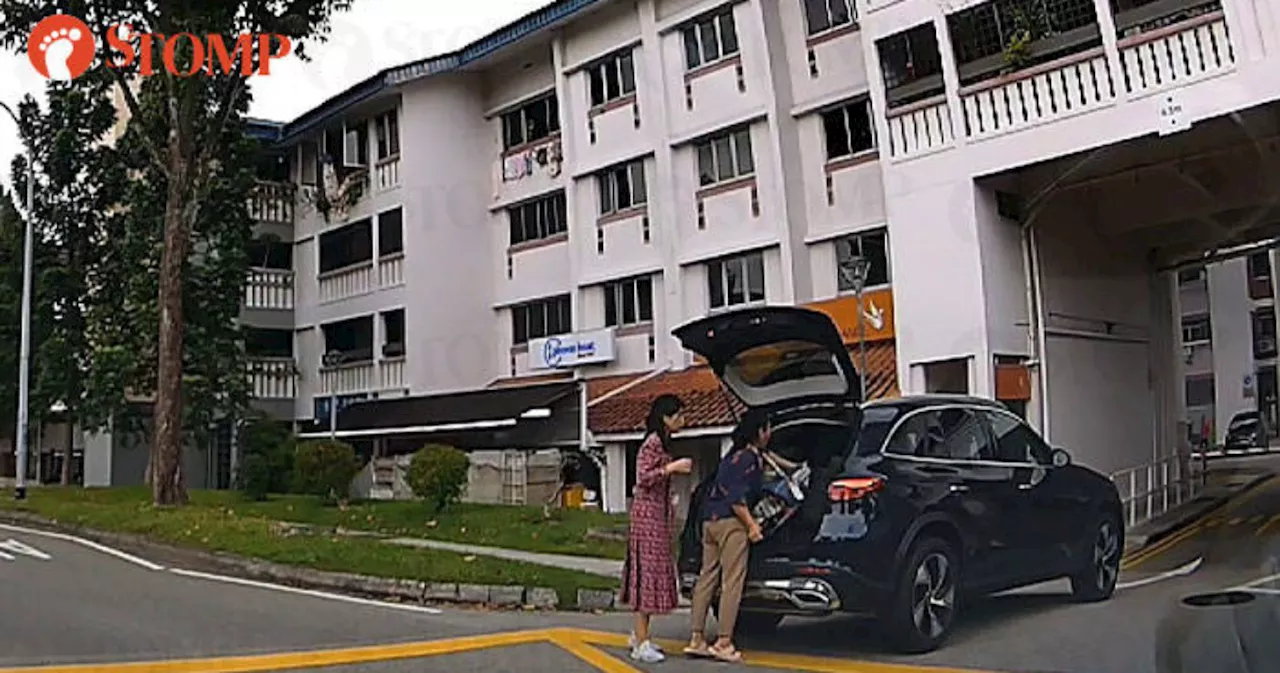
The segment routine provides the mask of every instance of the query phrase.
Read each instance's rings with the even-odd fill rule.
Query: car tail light
[[[828,499],[833,502],[851,502],[859,500],[874,492],[881,490],[884,486],[884,479],[880,477],[866,477],[862,478],[849,478],[836,480],[828,486]]]

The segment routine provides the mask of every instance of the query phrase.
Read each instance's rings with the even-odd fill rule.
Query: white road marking
[[[240,578],[174,568],[169,568],[170,572],[185,577],[228,583],[344,602],[348,603],[436,615],[443,614],[442,610],[428,607],[386,602],[281,585]]]
[[[1147,585],[1177,577],[1189,575],[1198,570],[1203,561],[1203,557],[1199,557],[1193,561],[1178,568],[1149,577],[1124,583],[1118,583],[1115,590],[1125,590]]]
[[[40,536],[74,543],[154,571],[164,570],[164,566],[159,565],[138,557],[93,541],[66,534],[25,528],[6,524],[0,524],[0,530],[2,530]]]
[[[1257,593],[1269,595],[1280,595],[1280,589],[1273,589],[1257,587],[1248,587],[1237,590],[1252,593]]]
[[[1233,588],[1232,590],[1251,590],[1255,589],[1261,585],[1280,581],[1280,573],[1275,574],[1260,578]]]
[[[0,542],[0,548],[9,552],[20,554],[44,561],[52,560],[51,556],[41,551],[12,538],[3,542]]]
[[[16,561],[15,557],[2,552],[0,552],[0,560],[9,561]]]

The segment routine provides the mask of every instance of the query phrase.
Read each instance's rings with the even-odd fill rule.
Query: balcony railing
[[[397,390],[405,388],[405,373],[406,359],[402,356],[394,358],[382,360],[379,364],[379,390]]]
[[[1116,91],[1103,49],[1096,48],[1007,75],[986,80],[961,90],[961,103],[965,118],[965,134],[971,138],[982,138],[1027,127],[1102,107],[1115,99]]]
[[[1235,64],[1235,56],[1223,12],[1218,10],[1192,18],[1182,22],[1124,38],[1118,43],[1127,91],[1132,94],[1145,94],[1182,85],[1230,70]]]
[[[319,294],[321,302],[334,301],[370,292],[374,289],[374,266],[372,260],[347,267],[320,274],[319,279]]]
[[[251,217],[258,222],[281,224],[292,224],[294,220],[294,202],[295,190],[294,185],[287,183],[259,181],[256,186],[249,200],[248,206]]]
[[[954,132],[949,105],[945,97],[939,96],[889,110],[888,115],[890,155],[896,158],[919,155],[945,148],[953,144]]]
[[[251,309],[280,310],[292,310],[294,306],[294,273],[288,270],[268,269],[251,269],[245,285],[245,307]]]
[[[297,370],[293,358],[254,358],[249,365],[249,373],[252,386],[253,396],[258,399],[292,399],[296,397],[297,387]]]
[[[340,395],[367,392],[375,389],[377,378],[376,364],[372,361],[345,364],[333,367],[321,368],[320,373],[321,388],[320,395]]]
[[[379,287],[384,288],[397,286],[404,284],[404,265],[405,259],[403,253],[385,256],[379,259]]]
[[[384,191],[400,186],[400,174],[401,160],[398,154],[378,161],[374,170],[374,184],[377,191]]]

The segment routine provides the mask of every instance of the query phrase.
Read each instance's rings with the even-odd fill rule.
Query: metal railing
[[[1152,462],[1120,470],[1112,474],[1111,478],[1119,491],[1127,527],[1131,527],[1154,518],[1196,497],[1206,485],[1207,465],[1203,455],[1197,459],[1187,453],[1175,453]]]

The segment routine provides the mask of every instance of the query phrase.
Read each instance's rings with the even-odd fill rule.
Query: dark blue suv
[[[767,537],[753,548],[739,627],[744,631],[772,629],[787,615],[820,616],[848,612],[877,618],[900,651],[919,653],[935,649],[948,637],[963,599],[1068,576],[1078,601],[1109,599],[1116,585],[1124,537],[1120,500],[1114,484],[1100,473],[1072,464],[1066,452],[1048,447],[1034,430],[999,402],[971,397],[924,395],[862,403],[858,375],[835,325],[822,313],[801,308],[769,307],[740,310],[695,321],[674,330],[684,347],[706,358],[726,388],[748,406],[767,408],[773,420],[772,452],[802,466],[790,474],[778,465],[768,471],[763,497],[751,506]],[[697,516],[710,476],[694,491],[688,524],[682,534],[679,564],[683,592],[690,593],[700,565],[701,528]]]

